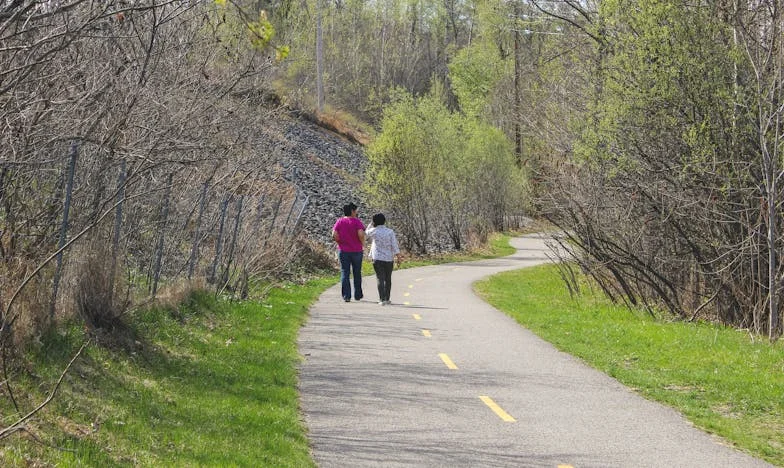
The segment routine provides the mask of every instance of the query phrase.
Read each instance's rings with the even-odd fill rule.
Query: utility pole
[[[316,30],[316,74],[317,108],[318,115],[319,114],[323,113],[325,102],[323,82],[323,71],[324,67],[323,60],[323,39],[322,16],[322,0],[316,0],[317,25]]]
[[[515,145],[515,155],[518,166],[522,167],[523,161],[521,117],[522,102],[521,85],[521,52],[522,44],[519,21],[521,13],[519,0],[514,0],[514,19],[515,23],[513,28],[514,34],[514,123]]]

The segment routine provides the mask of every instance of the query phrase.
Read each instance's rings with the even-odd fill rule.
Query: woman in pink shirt
[[[354,289],[354,298],[358,301],[363,299],[361,271],[365,237],[365,226],[357,216],[357,206],[352,203],[343,206],[344,216],[338,219],[332,229],[332,237],[338,245],[341,270],[341,276],[342,296],[345,302],[350,302],[352,296],[351,291],[350,273],[353,269]]]

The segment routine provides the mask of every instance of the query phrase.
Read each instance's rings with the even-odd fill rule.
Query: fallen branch
[[[51,402],[54,398],[65,376],[73,364],[90,342],[92,340],[88,339],[83,344],[65,368],[52,390],[46,399],[35,408],[11,425],[1,430],[0,431],[0,441],[19,431],[26,430],[23,425],[27,421]]]

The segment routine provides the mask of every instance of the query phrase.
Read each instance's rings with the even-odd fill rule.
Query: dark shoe
[[[352,300],[349,298],[344,298],[345,303],[346,302],[350,302]]]
[[[358,297],[355,298],[356,301],[359,301],[364,297],[362,296]]]

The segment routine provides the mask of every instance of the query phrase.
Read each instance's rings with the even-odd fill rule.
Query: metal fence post
[[[169,173],[167,180],[167,184],[162,211],[162,219],[156,253],[156,257],[152,290],[152,298],[156,296],[158,284],[160,277],[165,240],[165,228],[169,212],[170,199],[173,175],[172,173]]]
[[[208,279],[209,284],[215,283],[218,264],[221,254],[225,220],[227,208],[229,201],[229,197],[227,194],[221,204],[221,212],[219,229],[218,238],[216,242],[216,250],[215,255]]]
[[[244,200],[244,196],[241,196],[237,203],[237,213],[236,213],[232,239],[230,244],[227,263],[222,278],[222,284],[225,285],[229,282],[229,271],[233,261],[233,257],[237,240],[239,233],[242,209]]]
[[[191,252],[189,260],[188,275],[189,281],[192,277],[198,257],[198,249],[200,238],[200,228],[205,208],[208,188],[208,181],[203,183],[199,211],[197,219]]]
[[[123,211],[123,205],[125,197],[126,171],[126,159],[121,160],[120,172],[118,179],[117,200],[112,245],[112,254],[110,276],[112,282],[111,295],[113,301],[116,270],[118,261],[120,233],[122,225]]]
[[[66,241],[69,219],[69,214],[72,196],[75,171],[78,152],[78,146],[77,142],[72,142],[71,146],[66,193],[63,211],[63,216],[58,245],[58,250],[63,249]],[[50,321],[54,322],[55,306],[59,288],[59,284],[62,270],[63,253],[61,250],[57,256],[56,269],[53,280],[53,290],[49,317]]]
[[[295,194],[295,199],[293,200],[291,205],[285,222],[281,230],[281,235],[284,234],[287,227],[291,218],[294,208],[299,198],[299,192],[298,190]]]
[[[282,197],[279,197],[275,205],[272,216],[270,220],[270,225],[268,230],[263,244],[261,249],[263,252],[266,247],[268,241],[272,233],[279,209],[282,202]]]
[[[297,216],[290,232],[290,234],[296,234],[297,229],[300,223],[301,218],[303,213],[306,208],[309,201],[309,196],[308,194],[303,202],[302,206]]]

